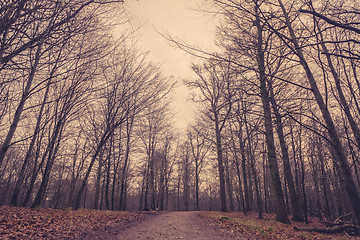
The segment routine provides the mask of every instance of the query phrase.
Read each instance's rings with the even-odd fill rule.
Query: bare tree
[[[205,109],[209,109],[209,111],[204,112],[204,115],[213,122],[214,126],[215,138],[214,144],[216,145],[220,186],[221,211],[227,211],[225,181],[225,176],[223,160],[222,131],[224,128],[226,122],[230,116],[234,92],[231,82],[233,76],[231,72],[230,63],[226,62],[210,62],[205,64],[202,66],[193,66],[193,69],[199,78],[197,80],[185,82],[189,87],[200,90],[199,99],[194,99],[205,104]]]
[[[200,211],[199,192],[199,185],[200,175],[204,159],[206,157],[211,145],[209,145],[207,141],[208,135],[206,130],[201,128],[201,122],[197,122],[196,125],[193,126],[187,130],[187,136],[189,143],[190,150],[195,167],[194,172],[195,170],[195,192],[196,210]]]
[[[95,161],[105,145],[109,140],[114,131],[120,127],[131,115],[130,114],[136,115],[143,111],[146,107],[159,101],[169,93],[172,85],[168,86],[168,80],[161,77],[157,67],[145,62],[145,56],[131,50],[124,49],[119,53],[114,53],[111,60],[112,65],[104,65],[102,78],[106,87],[100,92],[99,101],[96,105],[100,107],[100,109],[94,106],[95,112],[90,112],[90,116],[97,121],[96,128],[97,136],[94,140],[93,154],[84,177],[81,185],[77,193],[75,208],[79,207],[83,192]],[[100,112],[100,119],[97,117]]]

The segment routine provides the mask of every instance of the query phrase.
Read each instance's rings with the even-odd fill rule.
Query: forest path
[[[143,220],[127,227],[121,231],[119,235],[115,236],[113,239],[119,240],[132,239],[157,239],[155,240],[164,239],[194,239],[207,240],[234,239],[234,236],[227,236],[222,232],[221,232],[214,226],[206,226],[200,218],[197,212],[166,212],[151,216],[148,216]]]

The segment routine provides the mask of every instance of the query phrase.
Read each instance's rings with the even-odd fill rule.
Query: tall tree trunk
[[[168,180],[168,176],[166,176],[165,181],[165,210],[168,210],[169,196],[169,187]]]
[[[270,98],[275,116],[276,120],[276,129],[278,136],[280,144],[282,155],[283,164],[285,177],[287,185],[289,192],[292,208],[293,217],[292,220],[297,221],[303,221],[300,203],[298,195],[296,191],[291,168],[290,163],[288,150],[285,139],[283,127],[282,118],[275,100],[273,91],[272,84],[269,84]]]
[[[195,190],[196,206],[196,210],[199,211],[200,211],[199,194],[199,162],[198,164],[199,159],[195,158]]]
[[[103,162],[103,151],[104,153],[103,149],[99,155],[99,159],[98,161],[99,163],[97,171],[97,175],[95,185],[94,205],[94,209],[99,209],[99,203],[100,187],[101,177]]]
[[[241,176],[240,166],[239,161],[240,161],[238,156],[237,151],[235,144],[235,141],[232,139],[231,141],[233,146],[234,156],[235,159],[234,160],[237,172],[238,182],[239,191],[240,195],[240,200],[241,202],[244,215],[247,216],[247,212],[245,204],[245,202],[242,185]],[[240,211],[240,207],[239,205],[239,209]],[[232,129],[230,129],[231,131],[232,132]],[[232,135],[234,134],[230,134]]]
[[[271,176],[273,191],[275,199],[276,220],[280,222],[286,223],[290,223],[286,209],[280,178],[277,161],[272,122],[270,105],[269,96],[266,85],[267,83],[267,79],[265,71],[265,66],[264,53],[262,48],[263,42],[263,28],[260,22],[258,5],[256,5],[255,8],[256,17],[255,21],[255,25],[257,29],[257,58],[259,74],[260,86],[261,97],[262,101],[265,125],[265,134],[268,154],[269,168]]]
[[[320,166],[321,178],[322,191],[324,195],[325,207],[325,212],[327,217],[331,217],[332,215],[330,208],[328,193],[329,192],[328,188],[328,184],[326,176],[325,166],[324,165],[325,159],[322,152],[323,151],[323,147],[321,143],[321,139],[318,139],[318,141],[316,145],[317,155],[316,155],[318,158]]]
[[[25,208],[30,200],[31,196],[36,180],[38,173],[42,167],[45,161],[45,158],[43,158],[38,167],[37,162],[40,156],[40,152],[41,142],[38,142],[38,145],[36,151],[32,173],[30,182],[24,199],[21,206]],[[44,154],[46,154],[45,152]]]
[[[145,206],[143,209],[143,205],[142,202],[143,204],[144,194],[145,185],[146,183],[145,184],[146,178],[146,163],[145,165],[145,169],[144,176],[142,182],[140,197],[139,202],[139,211],[140,211],[144,210]]]
[[[258,212],[258,217],[259,219],[263,219],[263,209],[261,195],[259,184],[258,180],[256,167],[255,164],[255,158],[254,154],[252,150],[252,145],[250,139],[251,138],[248,138],[249,145],[248,146],[249,148],[250,164],[254,179],[255,190],[257,202]],[[249,132],[248,131],[248,135],[249,137]]]
[[[232,181],[230,175],[229,161],[227,157],[225,163],[226,171],[226,178],[228,190],[229,203],[230,211],[234,211],[235,209],[233,199],[233,190]],[[225,155],[227,156],[227,154]]]
[[[113,142],[113,133],[110,140],[110,142],[107,155],[106,162],[106,177],[105,192],[105,209],[109,210],[110,209],[109,196],[110,177],[111,163],[111,157]]]
[[[220,185],[220,194],[221,208],[220,210],[224,212],[228,211],[226,201],[226,196],[225,181],[225,177],[223,159],[223,153],[221,135],[219,125],[218,117],[216,113],[214,111],[215,117],[215,123],[216,143],[216,147],[218,164],[218,168]]]
[[[129,161],[131,137],[132,128],[134,119],[134,115],[130,118],[130,122],[128,118],[126,122],[126,130],[127,134],[126,139],[126,145],[124,163],[122,169],[121,176],[121,180],[120,199],[120,210],[124,210],[124,202],[125,184],[127,176],[127,171],[129,163]]]
[[[239,130],[237,135],[239,142],[239,147],[241,158],[241,167],[243,179],[243,183],[244,189],[243,187],[244,193],[244,200],[243,198],[244,204],[244,208],[243,210],[245,215],[247,215],[247,211],[250,211],[250,202],[248,180],[246,166],[246,158],[245,141],[243,137],[242,121],[241,123],[239,119],[238,118]],[[244,115],[245,128],[247,128],[246,113]],[[248,136],[248,140],[250,140],[249,138]],[[239,181],[240,183],[240,179],[239,177]],[[244,102],[241,103],[244,104]]]
[[[323,212],[321,203],[320,198],[319,182],[318,175],[318,169],[316,165],[314,159],[314,155],[315,151],[314,149],[310,156],[312,173],[314,183],[315,187],[315,196],[316,204],[318,209],[319,215],[319,219],[321,220],[323,219],[323,215],[322,212]]]
[[[148,211],[150,210],[148,200],[148,195],[149,183],[149,179],[150,173],[149,175],[150,167],[150,159],[149,159],[146,165],[147,167],[146,166],[145,179],[145,184],[144,201],[144,209],[142,210]]]
[[[268,176],[267,172],[268,166],[267,168],[267,163],[265,155],[265,147],[263,147],[264,156],[263,157],[263,176],[264,194],[264,204],[265,212],[267,213],[271,212],[269,211],[268,198],[268,185],[267,176]]]
[[[299,137],[299,144],[298,148],[299,154],[298,153],[300,166],[301,172],[301,184],[298,185],[297,185],[299,190],[301,185],[303,202],[303,210],[305,223],[308,224],[307,207],[307,202],[305,184],[305,167],[304,160],[302,156],[302,138],[301,140],[302,132],[302,127],[300,126],[298,135]],[[293,126],[294,125],[290,124],[290,133],[292,141],[292,144],[294,159],[296,159],[296,155],[295,138],[293,130]],[[301,119],[300,117],[300,121],[301,123]]]
[[[246,212],[251,210],[250,206],[250,202],[248,180],[247,172],[246,167],[246,160],[245,147],[245,143],[242,137],[241,135],[240,137],[240,131],[242,131],[242,129],[240,129],[239,132],[239,137],[240,151],[242,162],[241,166],[242,170],[243,182],[244,188],[245,206],[245,210]]]
[[[337,212],[337,216],[342,216],[344,214],[343,209],[343,203],[342,205],[343,198],[342,194],[338,194],[341,193],[340,181],[338,174],[339,176],[337,169],[333,163],[333,172],[335,180],[333,184],[334,184],[334,191],[337,193],[335,197],[336,198]]]

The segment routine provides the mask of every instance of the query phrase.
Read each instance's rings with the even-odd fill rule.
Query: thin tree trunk
[[[316,204],[318,209],[319,215],[319,219],[322,220],[323,218],[322,210],[322,206],[320,200],[319,179],[318,181],[318,170],[315,164],[314,159],[314,151],[310,156],[312,172],[313,179],[315,187],[315,194]]]
[[[322,151],[323,147],[320,141],[322,140],[320,139],[319,139],[316,147],[317,149],[317,156],[319,160],[320,166],[322,191],[324,195],[325,207],[325,212],[327,217],[331,217],[332,215],[330,208],[328,195],[328,186],[324,164],[325,159],[324,158]]]
[[[225,176],[224,171],[224,170],[222,146],[221,136],[218,119],[216,113],[215,116],[215,123],[216,143],[217,157],[218,163],[218,167],[220,186],[220,194],[221,208],[220,210],[224,212],[228,211],[226,201]]]
[[[124,205],[124,201],[125,185],[126,178],[129,161],[130,148],[131,136],[132,129],[134,118],[134,114],[129,121],[127,118],[126,132],[127,131],[126,145],[124,162],[121,174],[121,180],[120,199],[120,210],[125,210],[123,209]]]
[[[255,158],[254,154],[252,150],[252,145],[250,139],[248,139],[249,144],[248,148],[249,147],[250,164],[254,179],[255,190],[256,194],[258,211],[258,217],[259,219],[263,219],[263,209],[261,195],[260,189],[257,176],[257,172],[255,164]],[[248,135],[249,137],[249,133],[248,131]]]
[[[234,155],[234,162],[236,167],[238,180],[238,184],[240,196],[240,200],[241,202],[244,215],[247,216],[247,212],[245,204],[245,202],[242,185],[241,176],[240,165],[239,160],[240,162],[237,152],[237,150],[234,139],[231,139]],[[231,137],[232,135],[233,137],[233,131],[230,124]],[[239,139],[239,141],[242,141],[242,139]],[[239,206],[239,212],[240,210],[240,204]]]
[[[31,194],[33,190],[38,173],[42,167],[45,161],[45,157],[40,163],[38,167],[37,164],[37,162],[39,158],[40,152],[41,142],[39,142],[37,147],[35,156],[33,169],[29,186],[24,199],[22,203],[22,207],[26,207],[31,198]],[[46,153],[47,152],[43,153],[46,154]]]
[[[244,204],[245,202],[244,211],[245,216],[247,213],[247,211],[250,211],[250,202],[248,181],[246,180],[248,180],[246,168],[246,163],[245,144],[245,140],[243,139],[242,130],[242,122],[241,124],[239,120],[239,129],[238,136],[240,151],[242,164],[241,165],[242,174],[243,178],[244,192]],[[245,125],[245,127],[247,127],[246,114],[244,115],[245,121],[244,119]],[[249,137],[248,140],[250,140]]]
[[[240,151],[241,152],[242,164],[241,163],[242,170],[243,182],[244,188],[245,206],[245,210],[246,212],[251,210],[250,206],[250,202],[248,181],[247,181],[248,179],[246,167],[246,159],[245,148],[245,144],[243,139],[239,137]],[[242,131],[241,128],[240,131]],[[240,136],[240,133],[239,134]]]
[[[98,161],[99,163],[97,171],[97,175],[95,185],[94,205],[94,209],[99,209],[99,203],[100,187],[101,177],[103,162],[103,151],[104,153],[103,149],[99,155],[99,159]]]
[[[113,133],[110,140],[110,146],[109,144],[108,152],[106,160],[107,165],[106,166],[106,177],[105,192],[105,209],[109,210],[110,209],[109,198],[109,193],[110,179],[111,161],[111,155],[113,143]]]
[[[148,202],[148,197],[149,181],[150,161],[149,159],[146,165],[147,165],[147,166],[145,174],[145,185],[144,202],[144,209],[142,210],[148,211],[150,210]]]
[[[229,165],[228,158],[226,158],[225,164],[227,175],[226,173],[227,178],[226,178],[228,190],[228,194],[229,200],[230,211],[234,211],[235,209],[233,199],[233,191],[232,182],[230,176],[230,170]]]
[[[139,203],[139,211],[140,211],[144,210],[142,203],[144,198],[144,191],[146,178],[145,174],[146,176],[146,168],[145,166],[145,171],[142,183],[140,196]]]
[[[196,157],[195,162],[195,190],[196,206],[196,210],[199,211],[200,211],[199,194],[199,169],[198,160]]]
[[[265,212],[267,213],[271,212],[269,211],[268,200],[268,192],[267,175],[267,168],[268,170],[265,154],[265,146],[263,152],[264,152],[263,163],[263,176],[264,192],[264,204]]]

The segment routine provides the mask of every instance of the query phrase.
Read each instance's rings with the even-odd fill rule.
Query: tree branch
[[[334,20],[330,19],[323,15],[314,11],[302,9],[300,9],[299,12],[303,13],[307,13],[317,17],[324,20],[325,21],[330,24],[338,27],[352,31],[357,33],[360,34],[360,29],[358,28],[353,27],[346,24],[341,23]]]

